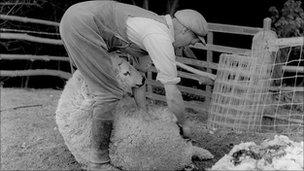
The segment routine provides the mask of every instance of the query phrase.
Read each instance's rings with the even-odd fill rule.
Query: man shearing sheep
[[[90,147],[94,152],[90,154],[91,168],[101,168],[109,165],[109,160],[108,147],[111,130],[111,110],[114,110],[110,103],[121,99],[126,94],[126,90],[117,79],[117,74],[112,67],[111,56],[111,52],[117,51],[130,54],[137,61],[138,69],[145,71],[147,63],[150,58],[158,71],[157,79],[165,86],[166,98],[169,110],[175,114],[185,133],[189,127],[186,123],[183,115],[185,107],[181,94],[176,85],[181,80],[177,76],[177,72],[174,48],[186,46],[201,42],[201,43],[206,44],[202,36],[206,36],[208,31],[206,19],[196,11],[187,9],[178,11],[173,16],[167,15],[162,16],[136,6],[121,3],[114,1],[89,1],[76,4],[72,6],[67,10],[62,18],[60,25],[60,33],[66,49],[72,62],[85,78],[86,83],[91,90],[102,94],[101,102],[94,109],[94,115],[92,130],[94,146]],[[134,94],[135,100],[140,107],[145,108],[144,82],[131,92]]]

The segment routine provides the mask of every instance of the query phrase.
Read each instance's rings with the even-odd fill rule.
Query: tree
[[[269,12],[272,14],[271,18],[273,22],[272,24],[272,28],[278,35],[278,37],[294,37],[303,36],[304,34],[304,12],[302,6],[302,2],[299,0],[298,1],[292,0],[287,0],[284,5],[280,12],[276,7],[273,6],[269,8]]]
[[[287,0],[284,4],[281,10],[279,10],[275,7],[273,6],[269,8],[269,11],[271,15],[272,23],[272,30],[274,30],[277,34],[279,38],[282,37],[299,37],[304,36],[304,12],[301,0]],[[293,60],[298,60],[303,57],[302,49],[300,47],[296,47],[294,48],[285,48],[280,50],[277,57],[276,62],[277,63],[279,63],[278,68],[274,68],[274,78],[279,78],[283,76],[283,72],[280,68],[280,63],[282,63]],[[281,80],[273,82],[276,85],[281,84]],[[301,84],[302,86],[304,83],[304,78]]]

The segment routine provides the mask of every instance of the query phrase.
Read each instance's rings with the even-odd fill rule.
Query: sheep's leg
[[[184,171],[192,171],[199,170],[199,169],[194,163],[190,163],[192,164],[186,166],[184,169]]]
[[[207,150],[199,147],[193,146],[192,147],[192,156],[196,156],[200,158],[201,160],[204,159],[212,159],[214,156]]]

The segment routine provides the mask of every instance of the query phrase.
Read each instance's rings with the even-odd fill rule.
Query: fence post
[[[263,21],[263,29],[264,31],[271,30],[271,19],[269,18],[265,18]]]
[[[152,71],[151,67],[150,67],[147,72],[147,84],[146,93],[147,91],[146,96],[147,96],[151,95],[153,92],[152,85],[148,82],[153,80],[152,77]]]
[[[271,18],[265,18],[263,22],[263,30],[259,32],[253,37],[252,46],[252,63],[251,74],[250,89],[248,93],[249,96],[253,95],[251,99],[253,100],[253,107],[251,112],[254,116],[254,121],[252,126],[257,129],[261,129],[263,113],[264,107],[263,107],[266,102],[268,97],[267,97],[270,86],[271,80],[271,75],[273,68],[274,59],[272,55],[274,55],[271,50],[271,46],[270,42],[273,42],[278,37],[274,31],[271,31]]]
[[[207,43],[209,44],[213,44],[213,32],[209,32],[207,35]],[[207,53],[207,62],[213,62],[213,52],[210,50],[208,50]],[[210,85],[206,85],[206,92],[210,92],[211,95],[212,93],[211,87]],[[211,101],[211,96],[209,97],[206,96],[206,100],[209,104]],[[212,69],[208,68],[207,67],[207,71],[208,73],[212,73]]]

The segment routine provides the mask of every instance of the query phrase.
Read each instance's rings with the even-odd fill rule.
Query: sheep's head
[[[131,89],[133,88],[142,86],[145,82],[145,77],[139,72],[131,65],[124,59],[119,57],[119,54],[113,54],[111,58],[116,78],[120,86],[123,90],[128,92],[132,92]]]

